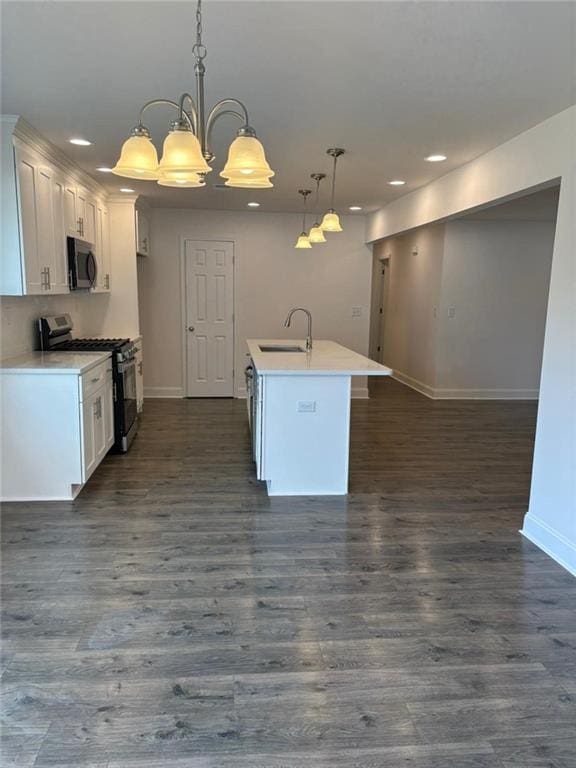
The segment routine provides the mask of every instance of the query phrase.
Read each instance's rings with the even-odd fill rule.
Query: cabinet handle
[[[46,268],[45,268],[40,271],[41,276],[41,289],[45,290],[47,289],[46,274]]]
[[[97,383],[100,379],[100,377],[96,377],[91,379],[91,383]]]
[[[77,221],[77,231],[78,235],[82,236],[82,229],[81,225],[82,219],[79,217]]]
[[[143,371],[143,365],[142,361],[140,361],[138,366],[139,374],[142,375]]]
[[[106,274],[105,279],[105,285],[106,289],[110,290],[110,275],[108,274]]]
[[[48,290],[51,290],[51,282],[50,267],[47,267],[47,281],[48,285],[47,286]]]

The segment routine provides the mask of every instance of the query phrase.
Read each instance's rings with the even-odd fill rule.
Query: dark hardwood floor
[[[433,402],[391,380],[375,382],[371,401],[354,401],[349,497],[269,498],[253,476],[244,401],[147,401],[141,430],[129,455],[107,457],[76,502],[3,505],[3,766],[78,768],[525,768],[574,768],[576,764],[576,580],[518,535],[528,498],[536,406],[528,402]]]

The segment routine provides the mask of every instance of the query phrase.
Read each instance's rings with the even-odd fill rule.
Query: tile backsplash
[[[74,336],[100,335],[101,320],[105,307],[107,296],[104,294],[96,296],[76,295],[7,297],[0,298],[0,358],[3,359],[19,355],[37,349],[37,322],[39,317],[52,314],[65,313],[70,314],[74,325]]]

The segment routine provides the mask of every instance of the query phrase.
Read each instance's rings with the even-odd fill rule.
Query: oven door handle
[[[120,374],[123,374],[127,372],[132,368],[135,370],[136,366],[136,358],[132,358],[119,363],[118,362],[117,369]]]

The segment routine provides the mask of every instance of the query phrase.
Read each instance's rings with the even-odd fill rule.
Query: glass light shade
[[[310,243],[316,244],[323,243],[327,242],[322,229],[319,224],[315,224],[310,230],[308,236]]]
[[[308,249],[312,248],[312,246],[306,233],[307,232],[302,232],[298,238],[296,243],[294,247],[297,249]]]
[[[204,158],[199,141],[195,135],[190,131],[175,130],[170,132],[164,140],[162,157],[158,169],[159,174],[166,178],[167,174],[180,173],[207,173],[212,170]]]
[[[224,186],[245,189],[258,189],[271,188],[274,186],[268,178],[257,178],[245,177],[241,179],[227,179]]]
[[[261,143],[256,137],[244,136],[238,136],[229,147],[228,158],[225,167],[220,173],[221,177],[229,179],[268,179],[275,175],[266,159],[264,149]]]
[[[116,165],[111,169],[114,174],[127,178],[147,180],[154,180],[158,178],[158,160],[156,148],[148,137],[144,136],[132,136],[123,143],[120,157]]]
[[[334,210],[330,210],[325,214],[321,223],[321,229],[325,232],[339,232],[343,231],[340,222],[338,214]]]
[[[162,176],[158,180],[158,184],[162,186],[178,188],[196,188],[205,186],[205,180],[197,174],[190,174],[187,178],[183,173],[180,178],[173,178]]]

